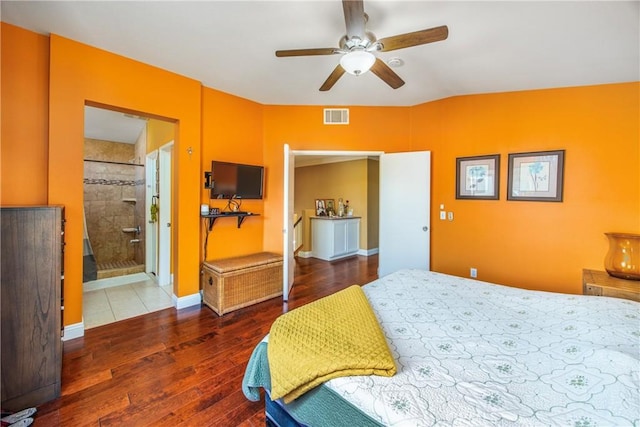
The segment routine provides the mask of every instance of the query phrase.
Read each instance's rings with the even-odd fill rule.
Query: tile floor
[[[131,275],[93,281],[84,284],[83,303],[84,328],[88,329],[125,319],[168,308],[173,306],[171,285],[160,287],[155,280],[143,272]]]

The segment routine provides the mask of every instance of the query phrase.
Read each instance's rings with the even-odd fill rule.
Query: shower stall
[[[145,156],[140,154],[140,149],[144,154],[144,148],[138,147],[141,143],[131,144],[85,138],[84,170],[85,257],[83,282],[144,272],[145,248]]]

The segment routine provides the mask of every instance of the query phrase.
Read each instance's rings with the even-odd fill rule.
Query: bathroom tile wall
[[[135,209],[137,204],[136,191],[136,174],[140,168],[144,174],[144,167],[135,165],[135,145],[91,139],[85,139],[84,186],[84,203],[89,239],[98,264],[130,261],[134,260],[137,246],[143,246],[143,240],[134,244],[131,240],[140,238],[138,234],[122,232],[123,228],[131,228],[144,225],[135,220]],[[118,162],[126,164],[115,164],[106,162]]]
[[[134,210],[134,219],[135,223],[140,225],[141,229],[139,236],[141,243],[134,247],[134,257],[136,264],[141,265],[145,264],[145,257],[146,221],[146,189],[145,176],[146,150],[147,137],[145,128],[141,133],[134,147],[135,153],[135,162],[143,167],[135,167],[135,197],[137,201]]]

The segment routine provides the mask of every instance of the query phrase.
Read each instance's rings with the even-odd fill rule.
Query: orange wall
[[[283,174],[284,154],[283,147],[286,142],[292,150],[341,150],[398,152],[411,150],[410,141],[410,107],[350,107],[350,125],[323,125],[323,106],[264,106],[264,157],[270,171],[270,177],[267,181],[267,197],[265,201],[265,222],[264,245],[266,250],[282,253],[283,241],[282,233],[283,225]]]
[[[262,214],[261,218],[249,218],[238,231],[234,220],[218,221],[209,238],[209,258],[266,250],[282,253],[282,201],[283,143],[296,150],[432,151],[432,267],[436,270],[467,277],[469,267],[477,267],[480,279],[524,287],[579,293],[581,268],[601,268],[607,246],[604,231],[640,232],[639,83],[456,97],[412,107],[351,107],[350,126],[322,125],[322,106],[265,106],[203,87],[196,81],[54,35],[49,38],[2,23],[2,204],[63,203],[67,208],[67,244],[65,276],[66,325],[82,321],[82,178],[83,108],[86,102],[118,107],[126,111],[176,121],[175,171],[177,176],[174,219],[174,252],[175,293],[180,297],[198,292],[203,233],[198,204],[208,201],[201,176],[214,159],[266,165],[265,201],[246,201],[242,208]],[[566,150],[564,203],[506,202],[507,153],[561,148]],[[495,153],[502,154],[500,201],[454,200],[455,157]],[[455,222],[441,222],[436,219],[440,202],[455,213]]]
[[[581,293],[581,272],[582,268],[603,269],[603,260],[609,244],[603,233],[609,231],[640,232],[640,89],[637,83],[456,97],[413,107],[413,148],[432,150],[432,268],[437,271],[468,277],[470,267],[477,267],[479,279],[526,288]],[[506,201],[508,153],[549,150],[566,149],[564,195],[563,203]],[[500,201],[455,200],[455,173],[456,157],[479,155],[501,154]],[[440,203],[454,213],[454,222],[437,220]]]
[[[49,147],[49,203],[60,203],[66,206],[67,224],[65,264],[65,321],[67,325],[80,322],[82,318],[82,183],[83,176],[82,155],[84,108],[85,102],[118,107],[137,114],[161,117],[176,121],[176,136],[173,161],[176,174],[175,207],[173,218],[174,264],[174,293],[179,297],[197,293],[199,289],[199,251],[197,245],[200,232],[198,210],[200,195],[200,178],[201,86],[199,82],[58,36],[50,35]],[[190,155],[186,147],[193,147]]]
[[[1,129],[0,140],[1,172],[0,205],[47,204],[48,138],[48,129],[49,43],[49,38],[2,22],[1,27],[1,63],[2,67],[1,80],[2,93],[1,102]]]
[[[263,106],[251,101],[207,88],[202,89],[202,156],[200,188],[202,192],[201,203],[222,209],[226,206],[226,201],[209,199],[210,191],[204,189],[204,171],[211,171],[211,161],[215,160],[257,165],[264,165],[262,148]],[[241,210],[261,214],[256,218],[246,218],[239,230],[236,218],[217,218],[208,240],[207,259],[223,258],[263,251],[264,200],[243,200]],[[271,170],[265,167],[265,180],[269,183]],[[203,253],[200,259],[205,259]],[[205,247],[203,242],[200,246]]]

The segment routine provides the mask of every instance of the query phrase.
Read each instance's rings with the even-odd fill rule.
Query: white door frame
[[[157,276],[158,272],[158,219],[152,222],[150,210],[153,200],[153,196],[158,195],[158,186],[157,175],[158,169],[157,165],[158,153],[158,149],[146,155],[145,168],[145,184],[146,188],[145,195],[145,249],[145,272]]]
[[[288,284],[293,284],[294,278],[294,271],[293,267],[294,257],[292,246],[293,238],[292,215],[294,203],[294,195],[290,194],[287,196],[283,197],[283,226],[284,242],[283,249],[284,253],[283,272],[283,300],[287,301],[290,288]],[[381,151],[346,151],[324,150],[290,150],[288,144],[284,145],[285,157],[283,178],[285,195],[289,192],[288,188],[293,188],[293,182],[289,182],[294,180],[295,157],[300,156],[339,156],[362,157],[379,157],[385,152]]]
[[[172,165],[174,140],[162,146],[159,150],[159,215],[159,238],[158,271],[158,285],[165,286],[172,284],[171,275],[171,257],[172,249],[171,245],[172,223],[172,211],[173,207],[172,198]]]
[[[284,177],[283,200],[284,204],[283,227],[283,245],[285,256],[283,256],[283,291],[283,301],[288,301],[289,296],[294,280],[294,255],[295,247],[294,243],[295,235],[293,231],[293,209],[295,170],[295,157],[291,152],[288,144],[284,144]]]

